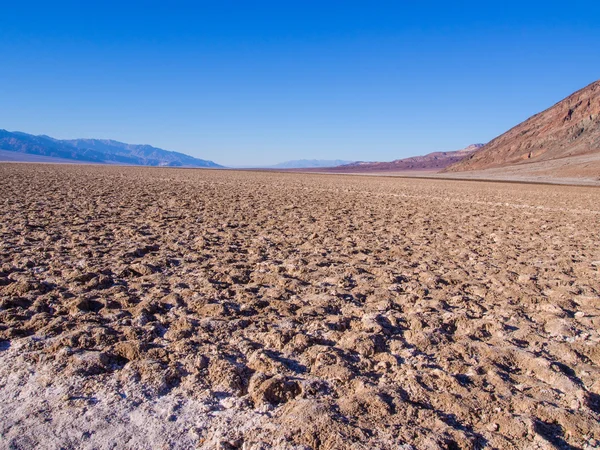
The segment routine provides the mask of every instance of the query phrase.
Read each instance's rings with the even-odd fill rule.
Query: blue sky
[[[231,165],[257,165],[304,158],[360,160],[389,160],[434,151],[459,149],[476,142],[485,142],[600,77],[600,1],[458,2],[311,1],[111,2],[31,2],[3,1],[0,16],[0,128],[64,138],[95,137],[150,144]]]

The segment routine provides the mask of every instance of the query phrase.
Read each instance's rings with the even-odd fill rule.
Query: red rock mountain
[[[490,142],[472,155],[445,169],[444,172],[455,172],[473,170],[481,170],[512,165],[546,161],[595,153],[600,153],[600,79],[573,94],[546,110],[533,116]]]

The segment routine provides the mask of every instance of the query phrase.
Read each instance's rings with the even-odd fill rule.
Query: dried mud
[[[600,190],[594,188],[344,176],[88,166],[0,164],[0,446],[7,448],[98,448],[347,449],[597,448],[600,443]]]

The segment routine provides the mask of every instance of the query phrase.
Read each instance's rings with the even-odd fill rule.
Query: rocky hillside
[[[600,79],[542,112],[533,116],[490,142],[471,156],[447,168],[446,172],[453,172],[471,170],[480,170],[517,164],[546,161],[562,158],[579,156],[600,152]]]
[[[133,145],[110,140],[85,139],[73,140],[58,140],[48,136],[37,136],[19,132],[11,132],[4,130],[0,130],[0,150],[23,156],[20,160],[30,160],[32,155],[77,162],[138,165],[153,166],[186,167],[205,167],[214,168],[223,167],[213,162],[192,157],[181,153],[165,150],[147,145]]]
[[[475,152],[483,146],[483,144],[473,144],[462,150],[446,152],[436,152],[421,156],[417,156],[396,160],[389,162],[355,162],[350,164],[324,169],[328,172],[350,173],[375,172],[423,171],[438,171],[467,157]]]

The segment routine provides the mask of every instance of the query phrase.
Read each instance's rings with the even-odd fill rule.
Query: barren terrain
[[[282,449],[587,449],[600,447],[600,188],[330,175],[28,164],[0,164],[0,448],[97,449],[123,448]]]
[[[533,116],[494,139],[474,153],[451,166],[444,169],[445,172],[458,172],[505,167],[510,168],[523,163],[536,163],[590,155],[600,155],[600,79],[581,89],[544,111]],[[586,176],[577,170],[578,160],[574,159],[570,171],[578,176]],[[596,176],[600,175],[596,170]]]

